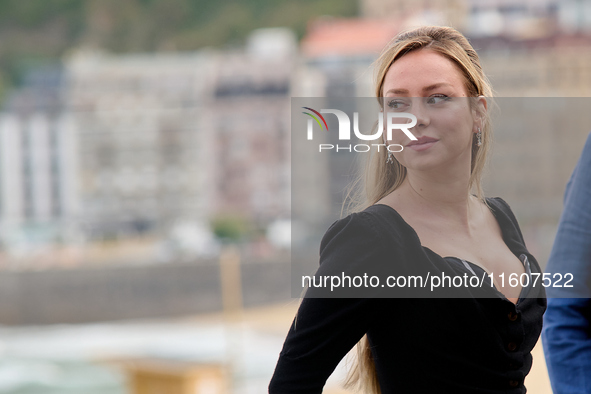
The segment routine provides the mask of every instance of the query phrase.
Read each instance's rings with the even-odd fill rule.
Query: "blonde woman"
[[[365,272],[396,276],[448,274],[468,278],[473,276],[489,280],[484,287],[454,289],[453,298],[437,298],[417,296],[388,298],[387,288],[377,287],[371,296],[354,298],[319,298],[322,292],[309,288],[288,334],[269,387],[269,393],[320,393],[328,377],[342,358],[357,344],[359,357],[349,373],[348,386],[365,393],[525,393],[524,379],[532,365],[531,351],[539,337],[546,300],[543,287],[528,280],[509,284],[510,275],[529,278],[541,272],[539,265],[527,250],[517,222],[508,205],[501,198],[484,198],[480,184],[481,176],[491,140],[487,98],[491,96],[491,88],[481,68],[477,54],[461,34],[451,27],[420,27],[396,36],[377,61],[376,97],[383,98],[384,111],[412,113],[418,121],[411,131],[418,140],[412,141],[402,133],[394,134],[384,143],[404,145],[403,151],[393,153],[382,150],[371,158],[361,181],[365,185],[351,213],[331,225],[321,241],[319,275],[361,275]]]

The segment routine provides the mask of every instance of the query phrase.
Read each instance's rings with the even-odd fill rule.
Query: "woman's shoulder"
[[[394,208],[384,204],[375,204],[369,206],[362,210],[353,212],[342,218],[334,221],[327,230],[321,242],[321,251],[327,248],[331,242],[336,242],[354,247],[354,245],[359,243],[392,246],[393,244],[406,242],[413,238],[414,232],[404,221]]]
[[[488,204],[497,210],[500,210],[507,213],[511,212],[512,213],[511,209],[508,203],[502,198],[497,196],[498,197],[486,197],[485,199]]]
[[[494,214],[498,221],[500,226],[504,228],[505,232],[509,233],[509,235],[516,237],[521,241],[524,242],[523,236],[519,226],[518,221],[509,204],[505,200],[500,197],[486,197],[487,204],[492,208],[493,215]]]
[[[507,202],[503,198],[499,197],[486,197],[485,199],[487,203],[492,209],[493,213],[498,217],[500,213],[501,214],[506,216],[513,222],[517,225],[517,220],[511,208]]]
[[[382,283],[389,276],[410,274],[417,264],[417,255],[423,252],[419,242],[412,239],[413,230],[405,229],[396,216],[394,212],[383,206],[371,206],[360,211],[351,213],[344,217],[333,222],[324,235],[320,244],[320,265],[318,270],[315,274],[317,278],[340,278],[344,281],[349,278],[382,278],[378,281]],[[366,286],[365,284],[357,289],[357,285],[341,289],[338,296],[376,296],[376,291],[388,290],[371,286]],[[332,288],[327,289],[311,289],[310,295],[314,297],[335,294]]]

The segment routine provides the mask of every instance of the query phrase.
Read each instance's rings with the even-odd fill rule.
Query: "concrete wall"
[[[170,317],[222,310],[220,272],[217,261],[203,264],[175,264],[77,270],[68,270],[4,272],[0,276],[0,324],[11,325],[25,325],[92,322],[113,320]],[[288,260],[265,262],[243,262],[241,268],[244,306],[262,305],[288,299],[290,295],[290,265]]]

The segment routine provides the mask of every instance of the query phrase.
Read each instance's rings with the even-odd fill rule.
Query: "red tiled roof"
[[[302,40],[301,45],[302,53],[308,57],[319,57],[335,55],[340,56],[349,56],[375,54],[379,54],[384,47],[400,30],[400,24],[393,20],[355,19],[322,19],[311,23],[306,35]]]

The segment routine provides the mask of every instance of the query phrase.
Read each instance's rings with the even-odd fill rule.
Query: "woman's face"
[[[415,114],[418,124],[409,130],[419,141],[412,141],[400,130],[392,130],[392,140],[387,140],[387,144],[399,144],[404,147],[403,151],[394,154],[396,159],[410,171],[414,170],[421,171],[437,168],[470,168],[473,135],[481,125],[480,117],[471,108],[465,85],[465,79],[458,67],[449,59],[429,49],[420,49],[403,56],[392,64],[386,74],[383,87],[384,105],[384,112],[403,112]],[[393,123],[407,123],[407,119],[395,118]],[[486,108],[486,100],[482,97],[478,104]],[[388,138],[384,132],[384,139]]]

